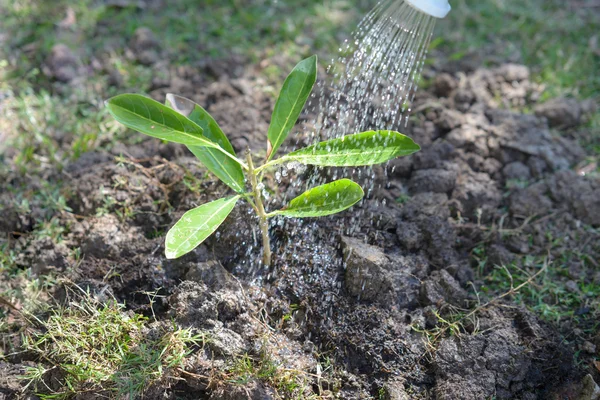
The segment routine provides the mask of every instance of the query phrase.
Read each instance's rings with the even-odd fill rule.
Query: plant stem
[[[258,215],[258,210],[252,198],[254,197],[254,193],[252,192],[253,193],[242,195],[242,196],[251,206],[255,211]]]
[[[258,173],[254,168],[251,154],[249,149],[246,154],[248,165],[248,173],[254,195],[254,201],[259,219],[259,223],[262,235],[263,243],[263,262],[264,266],[270,266],[271,262],[271,257],[270,242],[268,228],[268,218],[263,205],[262,196],[259,186],[259,183],[257,177]]]

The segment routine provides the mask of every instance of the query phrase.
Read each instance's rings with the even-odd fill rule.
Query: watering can
[[[417,9],[431,16],[438,18],[443,18],[451,11],[451,7],[447,0],[403,0]]]

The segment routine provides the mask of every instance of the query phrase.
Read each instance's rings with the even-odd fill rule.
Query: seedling
[[[258,216],[263,242],[263,263],[268,266],[271,262],[268,219],[277,216],[305,218],[325,216],[346,210],[362,199],[364,192],[358,184],[348,179],[341,179],[311,189],[292,200],[283,208],[269,213],[265,209],[261,191],[263,174],[269,168],[288,162],[295,162],[308,165],[341,167],[374,165],[417,152],[420,148],[411,138],[394,131],[384,130],[363,132],[318,143],[274,159],[275,154],[295,124],[311,92],[317,76],[317,57],[313,56],[300,62],[285,80],[273,112],[267,136],[267,154],[265,162],[259,166],[254,165],[252,154],[246,150],[245,161],[238,158],[231,144],[216,122],[202,107],[188,99],[168,93],[165,105],[138,94],[123,94],[109,99],[106,103],[108,109],[115,119],[131,129],[164,140],[186,145],[195,156],[213,173],[233,190],[236,194],[200,206],[186,212],[167,234],[165,255],[170,259],[177,258],[193,250],[213,233],[225,220],[240,199],[245,199],[252,207]]]

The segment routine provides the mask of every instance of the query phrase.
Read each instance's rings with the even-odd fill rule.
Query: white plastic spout
[[[427,14],[437,18],[443,18],[451,11],[451,7],[447,0],[404,0],[409,4],[421,11]]]

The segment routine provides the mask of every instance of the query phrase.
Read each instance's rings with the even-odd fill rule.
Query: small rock
[[[437,375],[435,391],[435,398],[442,400],[465,399],[470,400],[490,398],[495,394],[496,386],[494,373],[486,368],[486,360],[481,357],[486,345],[484,337],[474,336],[459,337],[453,336],[441,340],[437,348],[434,361]]]
[[[374,202],[365,202],[365,212],[369,214],[371,226],[382,231],[395,231],[397,224],[397,220],[401,211],[396,208],[392,208],[382,207],[381,205]],[[388,193],[387,189],[384,193],[382,189],[382,197]],[[395,197],[390,197],[390,199],[395,199]]]
[[[390,261],[380,248],[365,244],[360,240],[348,237],[342,237],[342,248],[346,265],[346,271],[345,278],[346,288],[350,294],[365,300],[373,300],[381,296],[391,292],[392,288],[391,278],[388,271]]]
[[[252,380],[242,385],[234,383],[225,384],[218,388],[217,390],[213,391],[209,399],[212,400],[247,400],[251,399],[256,400],[274,400],[280,398],[280,397],[276,391],[259,380]]]
[[[484,172],[493,177],[495,177],[502,167],[502,163],[499,161],[493,158],[486,158],[482,166],[482,172]]]
[[[458,81],[448,73],[442,73],[437,75],[435,79],[434,86],[434,90],[437,95],[441,97],[449,97],[452,91],[458,87]]]
[[[543,215],[547,213],[552,209],[553,205],[552,201],[541,190],[537,190],[537,186],[533,185],[525,189],[518,189],[509,197],[509,210],[513,216],[515,215],[528,217],[534,215]]]
[[[159,53],[160,49],[160,45],[153,32],[149,28],[141,27],[135,31],[130,43],[131,48],[135,54],[138,61],[145,65],[150,65],[156,63],[160,58]]]
[[[5,197],[0,197],[0,202],[4,205],[0,209],[0,221],[3,221],[0,225],[0,232],[6,233],[17,232],[28,232],[34,228],[35,221],[30,212],[24,212],[17,207],[16,204],[7,199],[8,195]]]
[[[531,173],[529,169],[526,165],[522,163],[517,161],[518,162],[513,162],[508,164],[504,167],[503,172],[506,180],[515,180],[526,181],[531,178]]]
[[[55,244],[48,238],[44,238],[40,240],[46,243],[46,247],[39,248],[34,257],[33,270],[37,275],[47,274],[49,269],[63,270],[68,264],[67,260],[69,249],[63,244]]]
[[[586,223],[595,226],[600,225],[600,184],[595,180],[579,176],[573,171],[560,171],[550,177],[547,181],[550,194],[554,200],[567,206],[576,217]]]
[[[454,154],[455,147],[449,142],[441,140],[437,140],[432,145],[417,153],[412,158],[413,166],[415,170],[439,168],[445,169],[447,165],[447,161],[451,160]]]
[[[456,181],[456,186],[452,194],[452,198],[458,202],[458,209],[464,217],[471,218],[475,218],[481,209],[481,218],[484,220],[490,219],[502,200],[502,194],[498,188],[496,183],[487,173],[477,173],[468,169],[459,175]]]
[[[600,188],[598,188],[594,191],[582,193],[579,199],[574,199],[573,203],[574,203],[575,214],[585,222],[594,226],[600,225]]]
[[[581,105],[582,114],[587,115],[592,115],[596,113],[598,109],[597,102],[593,99],[587,99],[582,101],[580,105]]]
[[[459,128],[453,130],[446,136],[446,140],[450,143],[456,147],[463,147],[476,142],[480,138],[486,138],[486,132],[473,126],[469,125],[464,125]]]
[[[568,98],[556,98],[535,107],[535,114],[538,116],[547,118],[551,127],[568,128],[579,125],[582,113],[581,106],[577,100]]]
[[[188,281],[183,281],[169,298],[169,302],[171,306],[170,312],[177,322],[183,326],[192,327],[203,330],[221,330],[223,321],[227,322],[235,319],[241,314],[249,309],[252,310],[253,304],[248,302],[241,290],[237,289],[225,288],[221,290],[215,291],[209,288],[206,284]],[[222,335],[231,336],[227,331]]]
[[[422,233],[417,224],[410,222],[400,221],[397,226],[396,233],[400,242],[401,246],[410,251],[415,251],[422,247],[424,243],[423,244],[424,237]]]
[[[528,80],[530,76],[529,68],[523,65],[513,64],[505,64],[496,69],[495,72],[498,75],[504,78],[507,82],[511,83],[511,82]]]
[[[90,256],[100,259],[108,258],[109,259],[115,259],[121,256],[121,248],[124,240],[127,240],[126,235],[121,229],[121,225],[116,217],[111,214],[82,222],[86,225],[78,230],[83,229],[86,233],[81,248],[83,255]]]
[[[382,399],[389,400],[410,400],[409,396],[405,391],[403,383],[395,380],[386,382],[383,388],[385,393]]]
[[[154,34],[149,28],[143,27],[139,27],[135,31],[131,40],[130,45],[133,50],[137,52],[145,50],[155,49],[159,47],[159,43]]]
[[[250,80],[246,79],[233,79],[230,84],[242,94],[245,95],[251,95],[253,91],[253,84]]]
[[[589,341],[585,341],[582,345],[582,350],[590,354],[596,354],[597,346],[593,344],[593,343]]]
[[[492,244],[487,250],[488,262],[493,266],[498,266],[507,265],[511,263],[515,258],[514,254],[507,250],[504,246],[496,244]]]
[[[418,193],[411,197],[404,205],[401,211],[402,217],[412,220],[419,217],[420,215],[431,216],[437,216],[443,219],[446,219],[450,217],[450,211],[448,205],[448,196],[443,193],[426,192],[422,193]]]
[[[2,388],[0,392],[0,399],[4,400],[20,398],[20,394],[22,395],[24,383],[23,376],[25,374],[27,365],[19,364],[14,364],[6,362],[2,359],[0,362],[0,372]],[[34,398],[32,396],[24,398]]]
[[[219,261],[215,260],[210,260],[210,261],[198,263],[192,266],[186,275],[187,280],[199,282],[203,282],[210,287],[217,290],[230,285],[235,285],[235,281],[232,275],[223,267]]]
[[[504,244],[508,250],[514,253],[522,254],[526,254],[530,252],[530,247],[527,235],[511,235],[505,239]]]
[[[545,172],[548,168],[548,164],[540,157],[533,156],[528,159],[527,164],[529,168],[530,172],[533,177],[538,178],[542,177]]]
[[[583,388],[582,389],[579,396],[575,400],[600,400],[600,386],[598,386],[591,375],[589,374],[583,378],[582,383]]]
[[[452,130],[464,124],[465,120],[464,114],[455,110],[448,109],[444,109],[441,114],[437,123],[439,127],[443,130],[448,131]]]
[[[440,193],[448,193],[454,189],[457,176],[456,172],[442,169],[426,169],[424,170],[418,170],[414,172],[409,184],[410,188],[413,193],[431,192]]]
[[[573,293],[577,293],[580,291],[579,288],[579,287],[575,281],[571,280],[570,280],[565,283],[565,287],[569,292]]]
[[[526,336],[534,338],[536,337],[540,337],[543,331],[543,329],[537,317],[528,310],[524,308],[517,308],[515,316],[515,326],[520,332]]]
[[[483,352],[483,356],[487,362],[487,368],[492,371],[496,372],[496,384],[501,387],[508,389],[515,382],[522,382],[526,377],[532,360],[523,352],[527,349],[519,343],[519,336],[512,326],[504,326],[502,327],[497,327],[495,331],[486,336],[486,346]],[[511,398],[509,395],[503,398]]]
[[[217,322],[214,327],[208,331],[210,334],[210,340],[208,343],[209,348],[216,356],[223,357],[233,357],[238,356],[246,350],[243,338],[236,332],[226,328],[222,327],[222,324]]]
[[[464,88],[460,87],[455,91],[454,100],[457,109],[464,112],[468,111],[471,106],[476,99],[476,96],[470,88]]]
[[[468,294],[463,290],[458,282],[445,270],[441,270],[433,272],[428,280],[422,284],[420,298],[423,305],[432,305],[439,306],[448,303],[459,306],[464,306],[464,301],[468,298]]]
[[[424,248],[430,262],[439,268],[445,268],[456,263],[459,258],[455,248],[456,244],[456,233],[453,226],[449,223],[447,219],[443,219],[437,216],[422,217],[417,220],[420,230],[424,237],[425,243]]]
[[[398,178],[408,178],[413,170],[414,164],[412,157],[401,157],[391,160],[388,165],[388,170],[391,177]]]
[[[60,43],[53,46],[50,54],[46,62],[46,66],[48,69],[47,74],[61,82],[67,83],[80,76],[81,70],[79,61],[73,52],[65,45]]]

